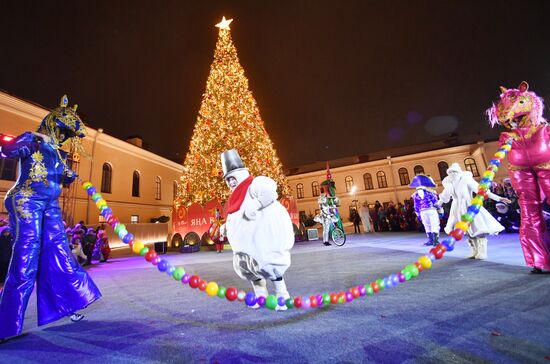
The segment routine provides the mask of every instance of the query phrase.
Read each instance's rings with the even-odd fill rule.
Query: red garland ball
[[[358,298],[360,295],[359,289],[358,287],[354,287],[350,289],[350,291],[352,294],[354,298]]]
[[[300,297],[295,297],[294,300],[294,306],[297,308],[301,308],[302,306],[302,298]]]
[[[154,251],[149,251],[145,256],[146,261],[151,262],[156,256],[157,258],[157,253]]]
[[[208,284],[208,282],[204,280],[200,280],[198,287],[201,291],[205,291]]]
[[[374,293],[378,293],[380,289],[380,288],[377,282],[373,282],[372,281],[371,286],[373,289]]]
[[[196,275],[192,275],[189,281],[189,285],[190,287],[195,289],[195,288],[199,287],[199,285],[201,281],[200,276]]]
[[[441,259],[443,257],[444,251],[438,246],[435,248],[429,251],[437,258],[435,259]]]
[[[237,298],[238,292],[236,288],[232,287],[228,288],[227,287],[226,293],[225,295],[228,301],[235,301]]]
[[[315,296],[311,296],[310,299],[310,305],[312,308],[316,308],[318,305],[317,297]]]
[[[330,296],[330,303],[333,304],[337,304],[338,302],[338,295],[335,293],[331,293]]]
[[[417,262],[414,263],[414,264],[418,269],[419,272],[422,272],[424,268],[421,263],[417,261]]]
[[[462,239],[465,233],[463,230],[456,228],[455,229],[451,231],[449,235],[453,237],[454,239],[458,241]]]

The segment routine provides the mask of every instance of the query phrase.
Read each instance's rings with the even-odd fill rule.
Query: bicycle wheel
[[[339,228],[338,229],[337,227],[333,229],[331,233],[331,239],[335,245],[340,246],[344,245],[346,240],[346,236],[344,232]]]

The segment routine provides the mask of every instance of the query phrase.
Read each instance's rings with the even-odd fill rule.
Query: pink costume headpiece
[[[501,92],[499,101],[486,111],[486,114],[492,127],[497,124],[502,125],[510,129],[521,127],[527,127],[531,125],[537,125],[547,123],[543,116],[543,99],[536,95],[534,92],[528,91],[529,85],[523,80],[517,89],[507,89],[501,86],[500,89]]]

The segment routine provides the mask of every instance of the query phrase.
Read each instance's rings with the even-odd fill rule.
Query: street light
[[[353,199],[352,202],[354,203],[355,207],[356,211],[357,210],[358,204],[357,205],[358,200],[356,199],[356,195],[357,187],[354,185],[353,185],[350,192],[350,195],[353,195]]]

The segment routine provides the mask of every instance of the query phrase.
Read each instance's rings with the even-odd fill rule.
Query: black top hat
[[[236,149],[232,149],[226,151],[221,154],[221,159],[223,174],[224,178],[230,173],[236,170],[246,169]]]

